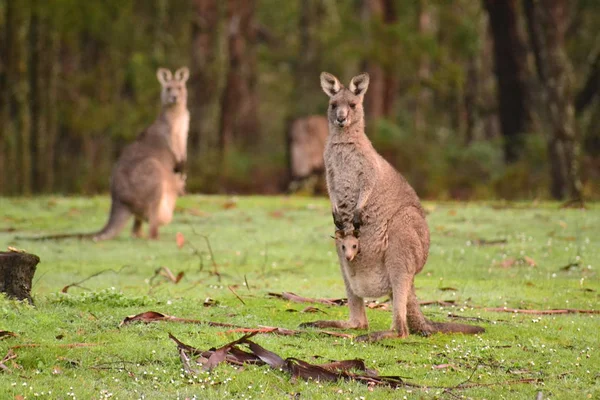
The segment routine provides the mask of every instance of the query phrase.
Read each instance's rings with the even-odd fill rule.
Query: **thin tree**
[[[580,144],[575,122],[575,115],[572,68],[565,50],[565,34],[567,26],[569,2],[565,0],[525,0],[525,9],[532,48],[534,53],[538,76],[541,84],[542,104],[544,108],[544,120],[547,124],[548,138],[548,154],[550,163],[551,181],[551,194],[556,199],[582,200],[582,185],[580,175]]]
[[[256,89],[257,78],[256,69],[256,28],[254,20],[256,0],[227,0],[227,7],[226,17],[227,28],[228,69],[225,88],[221,98],[220,134],[219,147],[224,154],[234,142],[239,142],[246,147],[256,143],[259,136],[258,101]]]
[[[218,97],[219,81],[219,45],[220,9],[218,0],[193,0],[192,5],[194,13],[192,17],[191,47],[191,73],[189,94],[190,98],[189,103],[191,118],[188,150],[191,156],[197,155],[200,150],[201,143],[208,147],[216,138],[218,118],[214,117],[218,114],[219,101]]]
[[[490,30],[494,40],[494,60],[497,85],[497,92],[501,130],[504,138],[504,154],[507,164],[518,160],[522,151],[524,140],[524,135],[527,129],[529,121],[529,111],[527,106],[526,61],[526,52],[523,39],[518,27],[518,10],[519,2],[515,0],[483,0],[484,6],[488,13]]]

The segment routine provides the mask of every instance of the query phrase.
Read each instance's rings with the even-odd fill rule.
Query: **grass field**
[[[586,210],[560,209],[557,204],[507,203],[426,203],[433,242],[428,263],[415,281],[420,301],[454,301],[454,306],[429,305],[422,308],[432,320],[464,322],[467,316],[488,330],[480,336],[437,335],[359,344],[348,338],[325,336],[312,329],[294,336],[259,334],[252,340],[283,357],[294,357],[313,363],[359,358],[382,375],[395,375],[420,387],[371,387],[354,381],[318,382],[291,379],[287,373],[264,366],[218,365],[211,373],[186,374],[170,333],[191,346],[202,349],[221,346],[243,335],[223,327],[177,322],[138,323],[119,326],[124,317],[151,310],[182,318],[234,324],[250,328],[268,326],[298,329],[300,323],[318,319],[347,318],[347,307],[295,303],[267,296],[269,292],[293,292],[304,297],[337,298],[345,295],[332,240],[333,229],[327,200],[297,197],[245,197],[187,196],[180,199],[174,222],[161,230],[160,241],[133,240],[126,231],[118,239],[100,243],[79,240],[43,241],[14,240],[15,236],[92,231],[103,226],[109,207],[108,198],[0,198],[0,250],[12,245],[40,256],[33,288],[35,306],[0,299],[0,329],[16,334],[0,339],[0,359],[11,352],[17,357],[3,363],[9,370],[0,371],[0,398],[117,399],[389,399],[416,398],[535,399],[540,391],[544,398],[569,399],[600,398],[599,314],[542,315],[487,311],[483,308],[600,310],[600,206],[593,204]],[[386,330],[392,320],[389,310],[367,309],[371,330]],[[154,274],[161,266],[183,276],[178,283]],[[179,231],[186,241],[180,249],[175,237]],[[309,306],[317,307],[318,313],[301,312]]]

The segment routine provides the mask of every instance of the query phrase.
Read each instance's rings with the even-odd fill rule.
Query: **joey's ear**
[[[330,97],[332,97],[338,93],[342,88],[342,86],[340,82],[335,76],[331,74],[326,72],[322,72],[320,76],[320,80],[321,86],[324,92]]]
[[[345,235],[344,236],[344,231],[342,230],[336,230],[335,233],[335,238],[338,239],[343,239]]]
[[[184,83],[188,80],[189,76],[189,69],[186,67],[182,67],[176,71],[174,75],[175,79],[180,81],[180,82]]]
[[[349,88],[351,92],[358,96],[362,96],[366,93],[369,83],[370,78],[367,73],[363,73],[354,77],[353,77],[350,83]]]
[[[353,231],[353,236],[358,239],[360,235],[360,231],[356,229],[354,230]]]
[[[159,68],[157,71],[157,77],[159,82],[164,86],[171,80],[172,80],[172,74],[170,70],[165,68]]]

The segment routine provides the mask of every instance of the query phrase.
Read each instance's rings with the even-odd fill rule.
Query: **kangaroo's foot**
[[[141,238],[143,237],[142,228],[142,220],[136,217],[132,228],[132,236],[135,238]]]
[[[328,328],[351,329],[368,329],[368,324],[366,323],[362,324],[357,322],[348,321],[328,320],[317,320],[319,321],[307,322],[303,323],[298,326],[303,327]]]
[[[375,342],[383,339],[390,338],[406,338],[409,333],[403,334],[393,330],[388,330],[386,331],[379,331],[359,336],[354,339],[357,342]]]

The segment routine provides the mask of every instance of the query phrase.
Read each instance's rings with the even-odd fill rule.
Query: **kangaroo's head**
[[[346,232],[343,230],[337,230],[335,233],[335,238],[337,242],[338,242],[345,257],[349,261],[353,261],[356,256],[360,253],[359,232],[358,230],[354,230],[350,232]]]
[[[326,72],[322,72],[320,76],[321,86],[323,90],[330,98],[328,112],[328,119],[330,124],[342,128],[347,127],[364,120],[363,99],[369,84],[369,76],[366,72],[352,78],[348,88],[345,88],[335,76]]]
[[[159,68],[157,71],[157,77],[162,87],[161,94],[161,100],[163,107],[169,107],[177,105],[183,105],[185,108],[187,101],[187,95],[186,82],[189,76],[189,71],[187,67],[182,67],[176,71],[173,76],[169,69],[163,68]]]

